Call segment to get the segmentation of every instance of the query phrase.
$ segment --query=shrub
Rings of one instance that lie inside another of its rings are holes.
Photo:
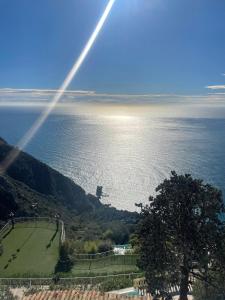
[[[98,251],[99,253],[111,251],[113,249],[112,244],[110,241],[102,241],[98,246]]]
[[[100,291],[104,292],[113,291],[111,290],[121,289],[132,286],[133,284],[133,280],[127,277],[121,278],[117,277],[119,278],[111,278],[101,283],[100,287]]]
[[[98,245],[96,244],[99,244],[95,241],[86,241],[84,244],[84,249],[85,253],[90,254],[94,254],[98,252]]]

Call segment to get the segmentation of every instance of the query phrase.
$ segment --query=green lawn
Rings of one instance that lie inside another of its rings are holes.
[[[37,221],[39,222],[28,222],[16,224],[14,229],[5,233],[2,243],[3,245],[3,254],[0,258],[0,277],[28,276],[29,274],[34,276],[38,275],[47,276],[53,272],[58,259],[59,241],[59,232],[56,232],[56,224],[44,222]]]
[[[112,255],[114,256],[110,256],[98,259],[80,260],[75,261],[74,268],[73,266],[72,274],[76,276],[84,276],[93,275],[110,274],[123,273],[134,272],[138,272],[139,270],[136,265],[137,257],[133,255]]]
[[[0,258],[0,277],[31,277],[50,276],[53,272],[58,259],[59,241],[59,232],[56,232],[56,225],[53,223],[39,222],[28,222],[16,224],[14,229],[5,231],[1,237],[4,236],[2,243],[3,245],[3,254]],[[72,271],[66,275],[69,276],[93,276],[107,274],[130,273],[139,271],[136,265],[137,256],[131,255],[113,255],[97,259],[77,260],[75,262]]]

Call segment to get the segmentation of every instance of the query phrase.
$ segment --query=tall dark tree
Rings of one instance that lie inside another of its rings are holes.
[[[194,179],[189,175],[178,175],[174,172],[171,172],[171,177],[156,188],[157,196],[149,198],[149,205],[143,206],[141,212],[141,219],[138,229],[138,237],[140,252],[140,266],[145,270],[146,278],[150,292],[154,294],[156,290],[160,292],[168,291],[171,285],[178,285],[180,288],[180,300],[187,300],[188,289],[192,276],[209,283],[210,279],[211,269],[214,265],[219,266],[218,262],[223,261],[225,252],[221,250],[223,247],[225,222],[223,220],[225,210],[221,191],[208,184],[204,184],[202,180]]]
[[[71,244],[68,242],[70,241],[66,241],[60,246],[59,257],[58,261],[55,267],[55,274],[59,273],[70,272],[73,266],[73,261],[71,255],[72,251]],[[58,279],[56,278],[58,277],[54,277],[54,280]]]

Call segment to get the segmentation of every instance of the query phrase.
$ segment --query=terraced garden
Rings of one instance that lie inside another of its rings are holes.
[[[20,223],[16,223],[14,229],[10,224],[4,231],[0,233],[0,238],[2,241],[2,248],[3,252],[0,256],[0,278],[16,278],[20,277],[24,278],[41,277],[52,277],[58,260],[59,254],[60,230],[57,230],[56,222],[41,221],[29,221]],[[123,274],[139,272],[139,270],[136,265],[137,259],[136,255],[114,255],[111,252],[110,255],[96,258],[82,259],[75,259],[73,268],[71,272],[60,275],[67,277],[89,277],[116,274]]]

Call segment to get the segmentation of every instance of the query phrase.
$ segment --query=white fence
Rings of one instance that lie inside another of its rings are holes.
[[[0,233],[0,243],[4,235],[5,234],[10,230],[11,224],[12,223],[8,222],[1,228]]]
[[[65,229],[64,223],[61,219],[60,221],[61,225],[61,232],[60,236],[61,244],[63,244],[64,243],[66,238]]]

